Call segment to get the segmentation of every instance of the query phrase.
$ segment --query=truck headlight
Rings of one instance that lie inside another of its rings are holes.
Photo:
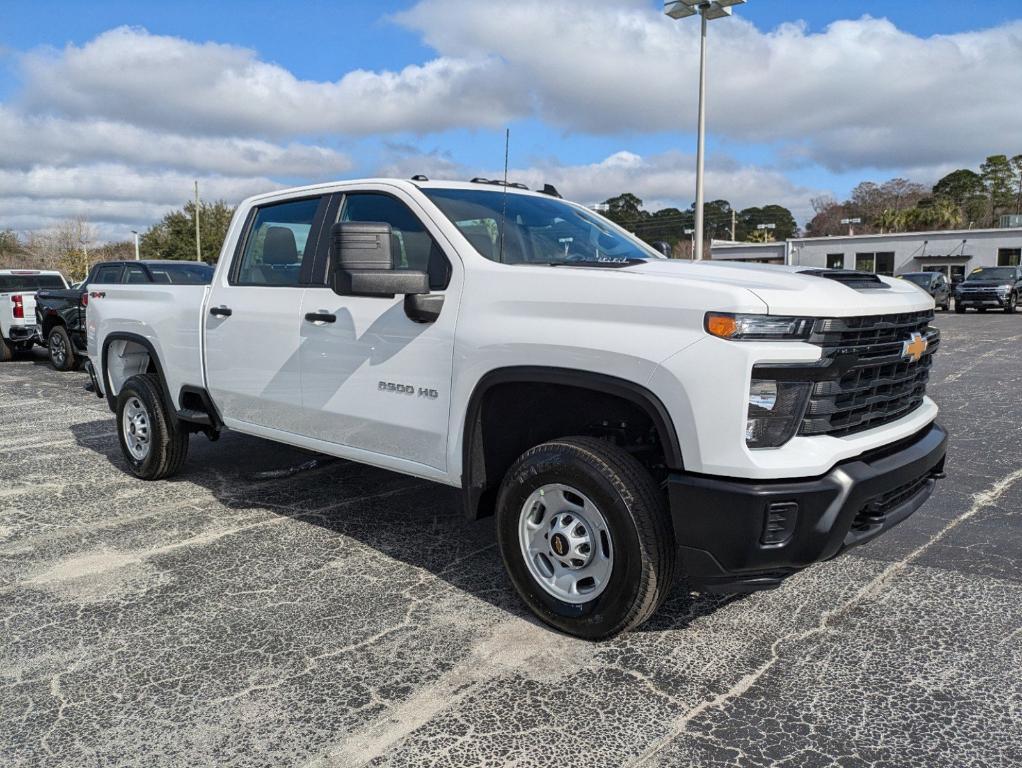
[[[1012,291],[1012,287],[1008,285],[1001,285],[996,288],[997,293],[1002,296],[1006,296]]]
[[[704,326],[708,333],[717,337],[732,340],[806,340],[813,330],[814,318],[782,316],[739,314],[710,312],[705,315]]]
[[[804,414],[812,383],[780,381],[763,379],[752,379],[750,387],[748,401],[746,436],[747,445],[751,448],[771,448],[781,446],[793,437],[797,430]]]

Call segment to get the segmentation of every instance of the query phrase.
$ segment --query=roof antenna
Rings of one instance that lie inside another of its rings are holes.
[[[502,215],[500,231],[499,253],[498,262],[504,264],[504,235],[506,227],[506,215],[508,171],[509,149],[509,141],[510,129],[506,127],[505,140],[505,152],[504,177],[502,207]]]

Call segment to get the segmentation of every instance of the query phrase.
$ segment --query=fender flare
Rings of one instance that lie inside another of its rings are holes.
[[[672,470],[682,470],[684,466],[681,448],[672,419],[662,401],[648,388],[625,379],[605,374],[584,370],[543,366],[512,366],[492,370],[482,376],[477,382],[470,396],[463,426],[462,455],[462,486],[466,507],[466,515],[471,519],[476,518],[478,505],[484,491],[484,479],[477,476],[480,460],[482,403],[487,392],[496,385],[508,383],[537,383],[566,385],[595,391],[619,397],[638,406],[649,416],[660,438],[667,464]]]

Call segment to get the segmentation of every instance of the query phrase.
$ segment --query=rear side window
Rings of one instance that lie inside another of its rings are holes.
[[[372,193],[358,193],[346,195],[340,218],[340,222],[372,222],[390,224],[392,233],[392,252],[396,269],[428,272],[431,290],[442,290],[449,285],[451,268],[446,256],[428,232],[422,222],[406,204],[388,195]]]
[[[237,273],[237,284],[276,286],[296,286],[300,284],[300,274],[304,257],[308,252],[311,259],[315,244],[309,242],[314,222],[322,198],[312,198],[258,207],[250,228]]]
[[[153,282],[167,284],[185,284],[194,285],[207,284],[211,282],[214,270],[211,266],[200,262],[186,263],[179,264],[150,264],[149,268]]]
[[[121,265],[105,265],[97,268],[94,277],[89,281],[90,283],[109,284],[120,282],[120,277],[122,269]]]
[[[56,275],[0,275],[0,293],[23,291],[30,292],[39,290],[62,289],[66,287],[60,277]]]

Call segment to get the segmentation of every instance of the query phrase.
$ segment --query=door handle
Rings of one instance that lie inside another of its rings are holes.
[[[314,323],[318,322],[333,323],[336,321],[336,315],[329,313],[320,312],[316,313],[308,313],[304,316],[306,321]]]
[[[232,310],[225,306],[220,306],[218,307],[212,307],[208,310],[211,315],[223,317],[228,317],[232,315]]]

